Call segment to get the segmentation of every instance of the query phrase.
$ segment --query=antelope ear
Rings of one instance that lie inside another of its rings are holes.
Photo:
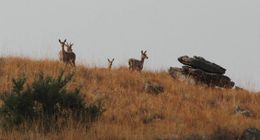
[[[61,43],[61,42],[60,38],[58,41]]]
[[[143,50],[141,50],[142,55],[143,54]]]
[[[67,41],[65,38],[64,43]]]
[[[114,59],[114,57],[112,60],[113,63]]]
[[[110,59],[107,58],[108,62],[110,62]]]
[[[146,54],[147,51],[143,52]]]

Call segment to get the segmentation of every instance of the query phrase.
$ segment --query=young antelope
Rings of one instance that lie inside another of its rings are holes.
[[[148,51],[143,51],[142,49],[141,54],[141,60],[138,60],[133,58],[129,59],[128,63],[129,65],[129,70],[135,71],[134,70],[141,72],[143,68],[145,58],[146,59],[148,59],[148,57],[146,53]]]
[[[67,52],[66,53],[68,61],[68,63],[74,66],[75,66],[76,54],[73,52],[72,47],[74,44],[72,43],[66,43],[65,45],[67,48]]]
[[[107,58],[108,62],[108,69],[111,70],[114,60],[114,57],[112,60],[108,59]]]

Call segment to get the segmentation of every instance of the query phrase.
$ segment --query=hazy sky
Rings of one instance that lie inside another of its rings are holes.
[[[4,56],[9,55],[14,55],[25,56],[42,59],[43,58],[58,59],[57,54],[60,48],[58,38],[66,38],[75,44],[74,50],[77,55],[77,62],[90,65],[106,66],[106,58],[115,57],[115,65],[127,65],[127,60],[131,57],[140,58],[140,50],[144,49],[148,51],[149,60],[145,62],[145,69],[156,70],[166,70],[171,66],[182,66],[177,61],[177,57],[184,55],[199,55],[220,65],[227,68],[227,73],[239,86],[260,90],[260,0],[153,0],[40,0],[0,0],[0,55]]]

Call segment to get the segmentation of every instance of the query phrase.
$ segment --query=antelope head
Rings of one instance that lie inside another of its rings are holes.
[[[142,49],[141,54],[141,59],[143,60],[148,59],[148,57],[146,53],[147,53],[147,51],[143,51]]]
[[[72,43],[67,43],[65,44],[67,48],[67,52],[72,52],[73,50],[72,51],[72,46],[75,44]]]
[[[108,57],[107,61],[108,59],[108,69],[111,69],[114,61],[114,57],[111,61]]]
[[[64,47],[66,44],[66,39],[63,41],[62,42],[59,38],[59,42],[61,45],[62,49],[64,49]]]

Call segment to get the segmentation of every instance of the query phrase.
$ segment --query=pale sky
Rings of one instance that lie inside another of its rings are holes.
[[[0,0],[0,56],[14,55],[30,57],[40,59],[46,58],[53,59],[58,59],[57,54],[60,49],[58,38],[65,38],[74,43],[74,50],[77,55],[77,63],[95,66],[106,67],[106,58],[110,58],[114,57],[116,66],[127,65],[127,60],[132,57],[140,58],[140,49],[147,50],[149,58],[145,63],[145,69],[152,70],[166,70],[171,66],[175,66],[180,67],[181,65],[177,60],[178,56],[187,55],[191,56],[196,55],[201,56],[222,66],[227,69],[227,75],[240,86],[244,87],[251,90],[260,90],[260,0],[154,0],[40,0]]]

